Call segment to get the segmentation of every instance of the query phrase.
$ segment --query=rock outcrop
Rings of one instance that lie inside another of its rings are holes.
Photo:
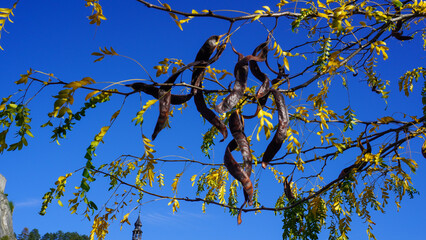
[[[15,236],[14,235],[12,217],[12,212],[10,208],[9,202],[4,192],[5,187],[6,183],[6,179],[0,174],[0,239],[16,240]],[[8,238],[5,237],[7,236]]]

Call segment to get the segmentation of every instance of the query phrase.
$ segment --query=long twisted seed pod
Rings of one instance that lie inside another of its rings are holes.
[[[257,61],[250,61],[249,64],[250,70],[253,75],[259,80],[263,83],[262,84],[258,91],[256,95],[256,98],[261,98],[267,94],[269,90],[270,85],[270,81],[267,75],[261,71],[258,65]],[[268,45],[270,41],[268,37],[267,41],[266,41],[255,48],[252,54],[252,55],[266,60],[268,51]]]
[[[281,147],[284,140],[285,140],[288,127],[289,123],[289,116],[287,107],[286,107],[283,95],[276,89],[270,89],[270,92],[273,94],[278,113],[279,122],[278,123],[278,127],[275,134],[273,138],[269,144],[263,156],[262,163],[262,168],[266,168],[267,164],[272,160]]]
[[[225,152],[224,163],[231,175],[241,183],[243,187],[245,200],[239,209],[237,221],[239,225],[242,221],[241,216],[242,207],[247,203],[251,206],[253,203],[253,186],[250,177],[252,169],[252,157],[249,144],[247,140],[246,136],[244,132],[244,125],[243,120],[239,115],[238,111],[232,113],[229,119],[229,127],[234,139],[229,143],[227,147]],[[237,148],[239,146],[243,158],[243,162],[244,168],[239,165],[232,156],[231,152]]]
[[[142,82],[138,82],[130,84],[124,86],[131,87],[134,91],[135,92],[139,92],[141,91],[149,95],[150,95],[156,99],[160,99],[160,89],[152,85],[147,84]],[[171,104],[174,105],[180,105],[186,102],[192,98],[192,95],[188,94],[189,95],[179,95],[171,94]]]
[[[230,110],[236,105],[243,95],[245,89],[247,85],[248,69],[248,65],[249,61],[263,61],[266,59],[261,57],[251,55],[245,56],[247,57],[242,57],[243,55],[235,51],[235,48],[234,50],[238,55],[239,60],[236,65],[234,69],[235,83],[232,92],[226,97],[222,101],[219,105],[215,106],[215,110],[220,113],[228,112]]]
[[[242,207],[248,202],[250,206],[251,204],[252,206],[253,191],[253,186],[249,176],[247,174],[240,165],[236,162],[231,153],[231,151],[235,150],[238,145],[234,138],[228,145],[225,151],[224,162],[225,166],[228,170],[230,174],[242,184],[244,192],[245,199],[244,203],[240,207],[237,220],[238,224],[242,222],[241,217],[241,213]]]
[[[168,119],[170,108],[170,104],[182,104],[190,99],[193,94],[198,94],[195,88],[191,89],[191,94],[187,95],[171,95],[171,90],[172,86],[166,85],[161,86],[159,89],[153,86],[149,86],[143,83],[128,85],[136,91],[137,90],[143,91],[159,99],[159,103],[160,113],[152,137],[153,141],[158,134],[166,125]],[[219,58],[217,56],[215,60],[209,61],[210,57],[218,45],[219,36],[212,36],[206,41],[197,54],[195,61],[183,67],[169,77],[165,83],[169,84],[173,84],[181,73],[194,66],[191,83],[197,86],[201,84],[201,80],[204,74],[205,68],[207,65]],[[197,108],[201,113],[209,117],[208,120],[211,118],[211,114],[208,114],[201,104],[197,104]],[[222,123],[223,126],[215,122],[221,132],[225,132],[224,136],[227,134],[226,130],[226,126]],[[196,103],[201,99],[198,95]]]
[[[204,98],[203,91],[198,91],[193,87],[192,92],[194,95],[194,102],[198,111],[202,116],[204,118],[219,130],[223,136],[222,141],[226,139],[228,134],[226,126],[214,112],[208,108],[205,102]],[[205,42],[203,46],[198,53],[196,57],[196,61],[208,61],[210,57],[217,45],[218,44],[219,36],[212,36]],[[202,80],[204,76],[205,70],[206,65],[201,64],[194,67],[191,84],[198,87],[202,87]],[[220,52],[214,56],[212,60],[208,62],[211,62],[216,60],[223,50],[221,47]]]
[[[230,115],[229,121],[229,125],[230,131],[234,139],[237,143],[237,144],[240,149],[243,159],[244,170],[248,176],[249,177],[250,177],[252,169],[252,157],[250,149],[250,146],[246,136],[244,132],[244,125],[243,120],[239,114],[237,110]]]
[[[159,115],[154,131],[152,135],[152,140],[155,140],[156,137],[161,130],[164,129],[167,123],[168,118],[170,110],[171,93],[168,91],[161,90],[160,92],[159,109]]]

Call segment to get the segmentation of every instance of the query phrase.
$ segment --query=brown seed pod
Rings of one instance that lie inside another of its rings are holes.
[[[396,23],[395,28],[392,30],[391,35],[392,36],[396,38],[396,39],[402,41],[407,40],[411,40],[414,38],[411,36],[403,36],[403,31],[401,31],[403,25],[403,21],[402,20],[398,20]],[[400,15],[401,11],[400,12],[400,7],[396,7],[395,10],[396,10],[396,14]]]
[[[156,137],[161,130],[164,129],[167,123],[168,118],[170,110],[170,107],[171,95],[170,91],[165,92],[161,90],[160,92],[159,109],[159,115],[154,131],[152,135],[152,140],[155,140]]]
[[[238,145],[234,138],[228,145],[225,151],[224,162],[225,167],[227,168],[230,174],[242,184],[244,192],[245,199],[244,203],[240,207],[237,220],[238,224],[242,222],[241,218],[241,214],[242,208],[247,202],[251,206],[253,203],[252,199],[253,197],[253,186],[249,176],[247,174],[240,165],[236,162],[231,153],[231,151],[235,150]]]
[[[198,86],[199,86],[204,75],[205,69],[211,62],[209,64],[208,62],[211,56],[215,50],[219,43],[220,37],[215,35],[208,38],[198,52],[196,56],[195,61],[204,62],[196,65],[194,67],[192,76],[191,85]],[[191,92],[192,96],[196,94],[198,90],[196,88],[192,88]]]
[[[236,65],[234,69],[235,83],[232,92],[226,97],[222,101],[219,105],[215,106],[215,110],[220,113],[227,112],[236,106],[236,105],[243,95],[245,89],[247,85],[248,69],[248,65],[249,61],[263,61],[266,59],[261,57],[251,55],[245,56],[247,57],[242,57],[243,55],[235,51],[235,48],[234,50],[238,55],[239,60]]]
[[[246,198],[250,206],[254,203],[252,201],[253,193],[253,186],[249,176],[247,174],[241,166],[236,162],[231,153],[231,151],[235,150],[238,146],[236,141],[233,139],[228,145],[225,152],[224,163],[230,174],[242,184]]]
[[[252,169],[252,157],[250,149],[250,146],[246,136],[244,132],[244,121],[237,110],[230,115],[229,122],[229,126],[232,136],[233,134],[234,139],[237,143],[237,144],[240,149],[243,159],[244,170],[248,176],[249,177],[250,177]]]
[[[194,94],[194,102],[198,111],[202,116],[204,118],[219,130],[223,136],[222,142],[226,139],[228,134],[226,126],[214,112],[208,108],[205,102],[204,98],[203,91],[199,91],[194,88],[192,90],[192,94]],[[217,45],[220,38],[220,36],[212,36],[205,42],[203,46],[198,53],[196,57],[196,61],[208,61],[208,65],[209,64],[217,60],[222,52],[224,48],[220,47],[216,54],[213,58],[209,60],[210,57]],[[202,80],[204,76],[206,64],[201,64],[194,66],[192,77],[191,84],[198,87],[202,87]]]
[[[276,89],[270,89],[270,92],[273,94],[278,113],[278,127],[275,134],[273,138],[269,144],[263,156],[262,163],[262,168],[266,168],[267,165],[273,158],[280,149],[284,140],[285,140],[289,123],[289,116],[287,107],[286,107],[283,95]]]
[[[227,138],[228,132],[226,126],[214,112],[208,108],[206,104],[204,98],[203,93],[202,91],[198,91],[195,95],[194,97],[194,101],[197,109],[202,116],[204,118],[219,130],[219,131],[223,136],[223,140],[222,138],[221,142],[225,140]]]
[[[166,125],[168,119],[170,108],[170,104],[182,104],[190,99],[194,93],[198,92],[193,88],[190,95],[176,95],[172,96],[171,93],[172,85],[162,85],[159,89],[153,86],[150,86],[143,83],[136,83],[128,86],[132,87],[135,90],[143,91],[160,100],[159,101],[160,113],[152,137],[153,141],[158,134]],[[196,85],[200,85],[201,80],[204,74],[205,68],[209,63],[209,59],[218,44],[219,36],[212,36],[206,41],[197,54],[195,61],[181,68],[171,76],[167,79],[166,84],[173,84],[181,73],[190,68],[194,66],[194,70],[191,83]],[[226,126],[222,124],[225,129],[226,132]],[[222,132],[225,130],[221,129],[219,130]],[[217,60],[218,56],[214,59]],[[200,99],[199,97],[196,99]]]
[[[289,184],[288,177],[286,177],[284,181],[284,192],[286,196],[289,200],[294,200],[295,198],[295,197],[291,189],[290,182]]]
[[[421,151],[424,158],[426,158],[426,141],[425,141],[422,146]]]
[[[147,84],[142,82],[135,82],[137,83],[128,84],[124,86],[131,87],[134,91],[135,92],[139,92],[141,91],[149,95],[150,95],[156,99],[159,99],[160,93],[159,95],[160,89],[152,85]],[[171,104],[174,105],[180,105],[188,101],[193,96],[191,95],[179,95],[171,94]]]
[[[249,64],[250,70],[253,75],[259,80],[263,83],[262,84],[258,90],[257,95],[256,93],[256,98],[261,98],[267,94],[269,90],[270,85],[270,81],[267,75],[261,71],[257,63],[257,61],[250,61]],[[270,41],[269,36],[267,40],[263,43],[256,47],[252,54],[254,56],[256,56],[265,60],[266,60],[268,51],[268,45]]]

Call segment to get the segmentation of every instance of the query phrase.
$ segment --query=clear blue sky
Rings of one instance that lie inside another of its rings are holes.
[[[86,16],[90,15],[90,9],[84,7],[84,1],[41,1],[21,1],[14,12],[13,23],[7,22],[0,43],[5,50],[0,53],[1,97],[6,97],[18,89],[14,82],[30,68],[51,73],[68,83],[89,76],[99,82],[110,82],[138,78],[147,78],[146,74],[135,64],[123,58],[105,58],[102,62],[93,63],[94,57],[89,55],[100,47],[112,47],[119,53],[136,59],[150,71],[151,75],[156,75],[153,66],[167,56],[183,59],[187,64],[193,60],[198,49],[209,36],[226,33],[228,27],[227,22],[208,19],[197,19],[179,29],[167,14],[148,8],[134,0],[116,1],[101,1],[107,19],[98,27],[89,24]],[[92,224],[79,215],[70,215],[69,211],[53,202],[44,217],[38,215],[44,193],[48,191],[58,177],[83,166],[85,149],[101,127],[108,124],[110,116],[118,109],[121,102],[119,98],[102,107],[92,110],[84,121],[80,122],[60,145],[50,142],[50,131],[38,127],[49,119],[45,114],[52,109],[53,102],[50,97],[58,91],[52,88],[45,91],[32,102],[33,134],[37,137],[29,141],[30,146],[18,152],[7,152],[0,156],[0,171],[7,179],[6,192],[15,205],[15,211],[13,216],[15,232],[19,234],[24,227],[39,229],[41,234],[60,230],[89,235]],[[256,215],[252,213],[243,214],[243,224],[237,227],[236,220],[220,207],[208,206],[206,214],[202,214],[200,202],[191,204],[182,202],[179,212],[174,215],[166,199],[142,205],[143,239],[280,239],[282,234],[281,217],[265,211]],[[426,224],[426,211],[424,207],[426,186],[424,181],[426,174],[424,160],[419,153],[420,147],[419,142],[412,141],[412,145],[407,146],[420,168],[413,178],[415,188],[422,193],[414,199],[404,199],[398,213],[394,203],[388,205],[386,214],[374,213],[376,224],[373,231],[378,239],[425,239],[421,231]],[[160,156],[179,155],[207,162],[222,163],[224,144],[217,142],[213,158],[208,160],[199,150],[202,132],[208,129],[192,106],[183,116],[176,112],[172,122],[172,129],[164,129],[154,143]],[[409,43],[390,41],[389,61],[379,63],[383,70],[380,77],[391,81],[390,89],[398,96],[389,100],[387,114],[398,117],[401,111],[415,115],[421,115],[420,90],[423,82],[418,83],[413,93],[415,97],[408,99],[398,92],[397,79],[404,71],[425,64],[424,53],[419,40]],[[123,153],[139,155],[143,152],[139,129],[131,121],[139,107],[139,97],[135,95],[128,99],[122,114],[105,138],[105,144],[99,147],[95,161],[111,161]],[[359,118],[374,121],[376,113],[384,114],[386,106],[380,98],[365,87],[366,83],[356,78],[351,78],[349,84],[351,101]],[[208,9],[240,9],[252,13],[266,4],[272,4],[276,1],[268,1],[264,4],[252,1],[169,1],[170,5],[186,11]],[[243,28],[234,36],[233,41],[238,50],[246,54],[250,53],[255,46],[265,39],[266,33],[259,23],[249,27]],[[111,225],[107,239],[131,239],[132,226],[124,225],[121,231],[118,221]],[[350,235],[352,239],[367,239],[363,222],[355,217]],[[341,86],[336,86],[329,101],[339,107],[343,98],[347,106],[347,94]],[[236,59],[235,55],[228,49],[217,67],[225,67],[232,72]],[[272,200],[264,199],[265,204],[271,206],[276,199],[275,188],[282,186],[262,184],[262,196],[271,196]],[[104,181],[99,177],[98,189],[90,193],[99,205],[111,194],[102,190]],[[150,137],[157,117],[156,105],[144,124],[144,133]],[[288,20],[279,21],[284,32],[275,35],[284,45],[288,42],[295,43],[298,39],[288,39],[285,32],[291,28]],[[185,174],[186,182],[180,192],[190,191],[192,197],[196,189],[190,189],[188,180],[191,175],[203,171],[201,166],[191,165],[192,169]],[[165,168],[168,179],[165,185],[170,185],[172,176],[183,169],[183,164]],[[86,93],[76,96],[75,109],[79,109]],[[74,185],[79,184],[77,177],[69,182],[68,195]],[[258,170],[263,179],[270,178],[270,173]],[[133,223],[137,217],[137,210],[129,219]],[[12,5],[1,1],[0,8]],[[323,230],[322,240],[327,237],[327,230]],[[187,151],[179,149],[177,145],[185,146]],[[266,144],[259,143],[259,149],[265,148]],[[307,40],[303,35],[301,41]]]

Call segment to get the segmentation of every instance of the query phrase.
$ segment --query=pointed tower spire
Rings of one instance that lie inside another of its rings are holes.
[[[141,240],[142,238],[142,229],[141,231],[142,224],[140,219],[140,215],[139,215],[137,220],[136,221],[134,225],[135,225],[135,229],[133,231],[132,240]]]

